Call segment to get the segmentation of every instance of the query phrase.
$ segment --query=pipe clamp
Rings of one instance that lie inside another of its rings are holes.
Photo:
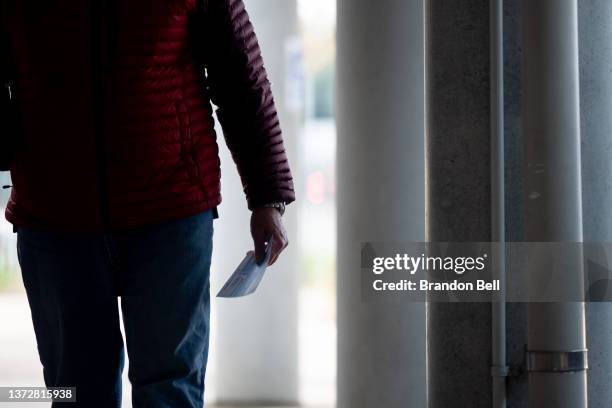
[[[588,350],[576,350],[574,351],[527,351],[527,370],[530,372],[552,372],[559,373],[583,371],[588,370]]]

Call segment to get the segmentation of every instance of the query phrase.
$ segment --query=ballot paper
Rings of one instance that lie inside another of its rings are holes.
[[[264,275],[267,266],[271,256],[271,242],[267,243],[264,258],[258,265],[253,251],[249,251],[219,292],[216,297],[221,297],[232,298],[246,296],[255,292]]]

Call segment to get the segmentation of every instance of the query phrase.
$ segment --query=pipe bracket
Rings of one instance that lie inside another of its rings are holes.
[[[573,351],[527,351],[527,370],[530,372],[552,372],[557,373],[576,372],[588,370],[588,350],[575,350]]]
[[[492,377],[508,377],[509,375],[510,370],[508,366],[492,366],[491,369],[491,373]]]

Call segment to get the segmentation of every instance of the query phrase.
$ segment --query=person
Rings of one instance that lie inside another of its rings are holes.
[[[49,387],[76,387],[76,403],[53,403],[57,407],[120,407],[124,351],[118,297],[124,324],[134,407],[202,407],[209,335],[209,272],[212,248],[213,223],[220,201],[220,167],[213,116],[213,103],[225,138],[239,172],[251,215],[251,231],[257,258],[261,260],[267,244],[272,244],[271,265],[288,243],[281,216],[285,205],[295,200],[294,188],[275,105],[255,32],[242,0],[45,0],[41,1],[3,0],[3,22],[14,56],[13,78],[1,78],[9,84],[23,120],[23,144],[11,163],[12,192],[5,214],[17,233],[18,255],[33,321],[45,383]]]

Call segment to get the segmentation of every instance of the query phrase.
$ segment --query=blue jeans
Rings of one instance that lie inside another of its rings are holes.
[[[187,408],[203,406],[204,379],[208,352],[210,299],[209,292],[209,273],[212,249],[213,211],[208,211],[192,217],[147,227],[104,234],[67,234],[18,228],[18,254],[31,311],[46,386],[76,387],[76,403],[54,403],[53,407],[115,408],[121,406],[121,377],[124,361],[123,340],[120,331],[118,299],[120,295],[129,361],[129,378],[132,385],[133,407]]]

